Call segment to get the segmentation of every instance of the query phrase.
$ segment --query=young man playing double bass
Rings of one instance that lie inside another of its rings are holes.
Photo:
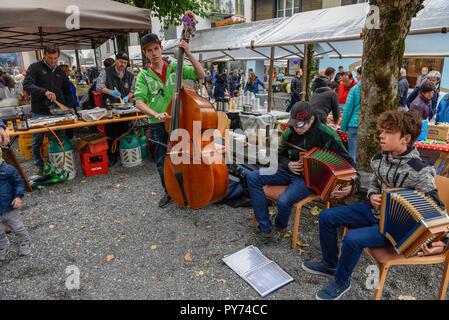
[[[165,121],[169,116],[166,111],[173,98],[175,85],[177,62],[168,63],[162,59],[163,48],[161,42],[156,34],[148,34],[141,38],[141,46],[144,53],[150,61],[149,65],[142,70],[137,77],[135,94],[136,106],[139,110],[147,115],[150,125],[150,129],[151,149],[154,155],[157,167],[165,193],[159,202],[159,207],[164,207],[168,205],[171,199],[167,192],[164,181],[164,160],[166,153],[166,147],[168,140],[168,135],[165,129]],[[177,46],[184,49],[185,54],[189,59],[193,66],[183,66],[183,79],[188,79],[195,80],[206,77],[201,64],[192,55],[187,42],[184,40]]]

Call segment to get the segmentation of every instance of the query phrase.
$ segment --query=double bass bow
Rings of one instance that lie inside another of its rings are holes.
[[[183,75],[184,49],[180,47],[178,56],[174,98],[166,111],[171,117],[165,120],[165,127],[169,137],[166,156],[164,160],[164,180],[168,194],[180,206],[198,209],[223,199],[227,191],[229,180],[227,168],[224,157],[224,152],[216,151],[213,134],[217,126],[218,120],[217,113],[214,107],[209,101],[198,95],[194,89],[182,83]],[[184,26],[181,39],[188,42],[195,32],[196,21],[192,12],[186,12],[182,20]]]

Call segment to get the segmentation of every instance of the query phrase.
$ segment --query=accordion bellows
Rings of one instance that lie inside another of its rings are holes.
[[[386,236],[395,248],[398,254],[402,254],[406,257],[415,256],[420,250],[422,245],[443,238],[449,227],[449,216],[436,203],[422,193],[412,189],[402,189],[388,189],[383,193],[380,214],[379,229],[380,233]]]
[[[348,197],[354,193],[356,184],[358,179],[356,170],[344,159],[338,155],[330,151],[314,147],[302,156],[305,182],[307,187],[312,189],[319,194],[321,199],[324,201],[340,201],[345,199],[345,198],[337,199],[331,197],[331,193],[335,190],[339,190],[346,186],[352,185],[353,187],[352,191],[346,198]]]

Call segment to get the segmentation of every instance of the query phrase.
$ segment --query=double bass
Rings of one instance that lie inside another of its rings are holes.
[[[164,160],[164,179],[167,191],[171,198],[180,206],[198,209],[223,199],[228,189],[229,178],[223,149],[217,148],[214,142],[213,132],[217,127],[218,120],[217,113],[214,107],[209,101],[198,95],[194,89],[182,83],[183,76],[184,48],[179,48],[174,98],[166,111],[170,116],[165,122],[165,128],[168,133],[169,139],[166,156]],[[183,25],[182,40],[189,41],[195,30],[196,22],[192,12],[187,12],[182,19]]]

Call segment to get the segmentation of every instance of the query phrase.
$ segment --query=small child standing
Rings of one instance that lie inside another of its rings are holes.
[[[24,182],[14,167],[5,163],[2,158],[2,152],[0,147],[0,222],[4,220],[15,234],[20,244],[19,251],[19,255],[24,256],[30,254],[30,242],[29,235],[23,224],[18,208],[22,207],[22,199],[24,195]],[[5,260],[6,256],[9,251],[9,244],[10,244],[5,232],[5,225],[0,223],[0,261]]]

